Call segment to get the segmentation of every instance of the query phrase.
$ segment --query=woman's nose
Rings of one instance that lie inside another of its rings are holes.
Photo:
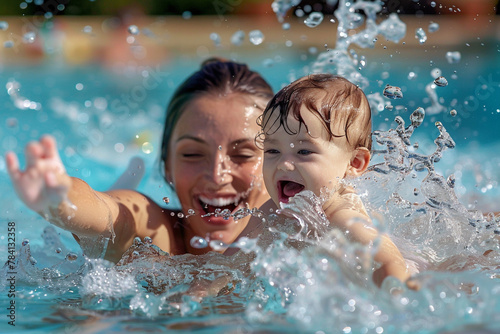
[[[219,154],[215,157],[210,173],[209,171],[210,177],[214,183],[219,184],[230,183],[232,179],[231,171],[231,167],[229,161],[229,157],[223,154]]]

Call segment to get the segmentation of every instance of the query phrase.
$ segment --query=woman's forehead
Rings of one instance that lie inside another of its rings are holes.
[[[239,138],[254,137],[258,131],[258,127],[256,120],[260,113],[259,109],[245,99],[228,97],[220,97],[210,98],[210,96],[207,96],[198,98],[187,105],[185,110],[174,128],[172,141],[174,141],[183,136],[191,135],[207,140],[214,138],[228,140],[238,140]]]

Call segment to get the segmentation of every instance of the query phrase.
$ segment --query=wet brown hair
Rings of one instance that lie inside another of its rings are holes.
[[[281,127],[289,134],[295,134],[288,125],[289,114],[308,130],[300,111],[302,105],[320,118],[329,135],[329,140],[335,137],[346,137],[347,142],[354,148],[364,147],[371,151],[372,140],[371,135],[372,128],[371,119],[371,112],[367,98],[360,88],[341,76],[330,74],[312,74],[293,82],[279,91],[271,100],[258,120],[261,131],[258,136],[258,140],[262,140],[266,133],[264,129],[276,131]],[[322,98],[320,110],[316,109],[317,101],[314,92],[319,90],[326,92],[326,96]],[[342,122],[344,133],[336,134],[332,129],[337,122]],[[274,111],[279,112],[279,117],[274,120],[273,124],[268,124]],[[354,124],[359,125],[359,131],[353,128]]]
[[[161,162],[160,169],[163,176],[164,172],[164,165],[168,156],[168,147],[172,133],[179,119],[185,111],[187,105],[197,97],[208,94],[221,95],[227,95],[233,93],[239,93],[254,98],[256,107],[263,109],[268,100],[272,98],[273,94],[272,88],[260,74],[249,69],[247,65],[234,62],[219,58],[210,58],[202,63],[201,68],[186,79],[177,89],[174,93],[167,107],[167,114],[164,126],[161,153]],[[256,101],[261,98],[265,104],[261,106]]]

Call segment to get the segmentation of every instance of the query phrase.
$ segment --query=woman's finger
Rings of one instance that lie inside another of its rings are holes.
[[[25,151],[26,159],[26,169],[30,168],[35,166],[42,153],[43,150],[39,142],[30,142],[26,147]]]
[[[56,144],[55,140],[52,136],[48,135],[44,135],[40,140],[40,142],[44,150],[44,156],[47,158],[53,158],[58,157],[57,145]]]
[[[14,152],[8,152],[5,157],[7,169],[10,176],[13,180],[17,180],[19,177],[21,173],[19,169],[19,162],[17,156]]]

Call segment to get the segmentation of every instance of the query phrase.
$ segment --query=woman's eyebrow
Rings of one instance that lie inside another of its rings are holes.
[[[176,141],[176,143],[177,143],[183,140],[192,140],[201,143],[207,143],[204,140],[198,137],[193,136],[188,134],[187,134],[179,137]]]
[[[232,142],[231,141],[231,145],[235,146],[249,142],[253,143],[254,138],[240,138],[242,139],[238,139]]]

